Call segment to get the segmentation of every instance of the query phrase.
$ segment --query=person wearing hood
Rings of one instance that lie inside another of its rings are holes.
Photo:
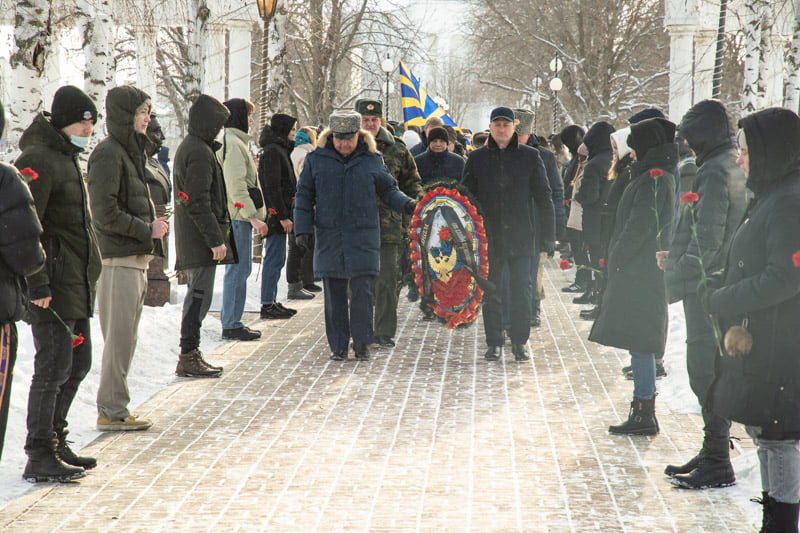
[[[216,139],[230,115],[228,108],[212,96],[201,94],[189,109],[188,132],[176,151],[174,162],[174,190],[176,264],[174,269],[185,271],[188,279],[186,295],[183,303],[180,336],[180,354],[175,373],[182,377],[219,377],[224,368],[206,363],[200,348],[200,328],[212,301],[216,268],[220,264],[237,264],[238,257],[232,230],[229,206],[222,168],[216,154],[223,147]]]
[[[665,119],[654,118],[633,125],[627,141],[636,162],[631,167],[631,182],[623,191],[616,213],[613,232],[606,262],[607,282],[603,297],[603,303],[589,336],[589,340],[607,346],[628,350],[631,356],[634,390],[628,418],[624,423],[608,427],[611,434],[628,435],[656,435],[659,430],[654,408],[656,389],[655,354],[662,353],[666,343],[667,321],[667,304],[662,271],[657,266],[655,253],[670,242],[674,204],[674,176],[664,169],[674,167],[677,157],[677,146],[674,141],[676,126]]]
[[[686,327],[686,362],[690,385],[701,406],[704,423],[704,437],[701,451],[684,465],[668,465],[664,473],[672,477],[672,483],[679,487],[697,489],[732,485],[736,480],[729,456],[730,421],[720,417],[708,408],[708,393],[714,379],[719,350],[712,325],[697,296],[697,285],[705,276],[722,269],[734,233],[745,212],[747,201],[744,172],[736,165],[737,152],[734,143],[735,129],[723,104],[715,100],[704,100],[694,105],[684,116],[679,127],[679,134],[696,153],[697,173],[690,189],[700,197],[697,201],[683,206],[672,243],[667,250],[658,253],[659,262],[664,269],[668,301],[672,303],[682,300]],[[702,266],[698,260],[702,256]]]
[[[302,173],[306,156],[316,148],[317,138],[317,132],[311,127],[306,126],[299,129],[295,135],[294,142],[294,148],[291,152],[290,157],[296,178]]]
[[[709,393],[710,407],[720,417],[742,423],[756,444],[761,474],[763,514],[763,531],[797,532],[800,491],[800,367],[798,359],[800,303],[800,117],[788,109],[770,108],[749,115],[739,121],[737,163],[746,177],[746,187],[755,194],[730,242],[721,288],[715,289],[713,283],[698,286],[700,301],[718,322],[725,335],[726,356],[716,357],[716,376]]]
[[[465,163],[464,159],[448,150],[448,133],[444,128],[438,127],[432,129],[428,136],[428,149],[414,158],[421,180],[421,184],[425,185],[437,181],[460,181]]]
[[[17,355],[18,337],[16,322],[24,318],[29,306],[29,297],[25,276],[32,277],[45,266],[45,255],[40,239],[43,232],[31,192],[25,182],[25,177],[33,183],[33,174],[27,172],[23,177],[13,166],[0,161],[0,226],[3,230],[0,234],[0,458],[2,454],[10,407],[12,378]],[[83,476],[82,468],[70,468],[60,460],[53,446],[54,421],[62,418],[51,411],[35,421],[41,429],[41,439],[35,447],[26,450],[34,463],[31,468],[26,468],[28,475],[34,474],[34,481],[43,474],[55,477],[54,481]],[[38,387],[34,396],[55,400],[57,390],[69,377],[69,364],[73,351],[62,345],[58,353],[35,355],[34,375],[38,386],[50,375],[53,382],[50,387]],[[4,108],[0,102],[0,136],[5,130]],[[37,126],[49,126],[54,134],[59,132],[48,122],[45,113],[40,113],[42,123]],[[49,364],[59,359],[60,354],[66,364],[41,366],[45,358]],[[50,160],[41,160],[37,166],[42,172]],[[31,138],[23,134],[25,145],[30,151]],[[65,135],[60,139],[62,148],[69,144]],[[69,339],[63,328],[55,334]],[[40,155],[53,149],[43,145]],[[84,127],[90,129],[94,125],[90,119]],[[81,199],[86,214],[85,194]],[[76,183],[83,187],[79,176]],[[70,397],[65,405],[69,406]]]
[[[565,225],[565,238],[569,244],[569,248],[562,248],[562,258],[565,254],[571,258],[577,266],[589,266],[589,259],[583,245],[581,224],[582,220],[581,204],[575,201],[574,196],[580,186],[588,153],[582,141],[586,130],[580,125],[569,125],[560,132],[559,137],[569,153],[570,159],[566,164],[562,177],[564,191],[566,220]],[[584,293],[589,289],[592,272],[584,268],[577,268],[573,283],[561,289],[565,293]]]
[[[314,294],[304,288],[304,280],[313,285],[313,273],[304,272],[304,264],[310,261],[310,254],[296,245],[292,217],[293,200],[296,189],[296,178],[289,154],[293,145],[297,122],[296,118],[282,113],[277,113],[271,117],[270,124],[263,126],[259,141],[262,149],[257,172],[265,198],[265,206],[268,210],[267,221],[269,229],[262,255],[261,319],[286,319],[296,315],[296,310],[285,307],[277,301],[277,286],[281,271],[285,263],[289,299],[312,299]],[[289,238],[289,262],[286,261],[287,234]]]
[[[358,113],[331,114],[329,126],[320,137],[317,149],[309,154],[298,184],[294,213],[296,239],[299,246],[310,249],[312,235],[315,231],[314,262],[315,274],[324,280],[326,334],[331,352],[330,360],[341,361],[347,359],[349,341],[352,337],[356,360],[369,360],[369,344],[373,342],[373,287],[378,274],[381,248],[381,226],[376,196],[391,209],[408,214],[413,213],[417,201],[400,192],[395,179],[387,171],[372,135],[361,127],[362,119]]]
[[[253,103],[245,99],[235,98],[223,102],[230,114],[225,126],[222,149],[216,153],[222,166],[228,202],[227,206],[232,222],[232,236],[238,256],[238,262],[225,267],[222,302],[220,316],[223,339],[250,341],[261,337],[261,331],[251,329],[242,322],[247,293],[247,280],[252,270],[252,230],[262,237],[267,234],[266,211],[254,161],[248,146],[255,108]]]
[[[147,139],[145,173],[148,189],[158,217],[163,216],[169,211],[172,194],[172,187],[169,175],[164,166],[158,161],[157,156],[161,151],[165,136],[155,113],[151,113],[150,122],[147,127]],[[163,256],[154,256],[149,264],[147,274],[148,279],[145,305],[156,306],[161,306],[169,301],[170,285],[168,277],[164,274],[164,267],[169,263],[168,246],[162,246]],[[167,232],[162,239],[163,244],[168,242],[169,232]]]
[[[484,328],[487,350],[483,357],[489,361],[496,361],[501,357],[504,338],[503,310],[507,301],[510,311],[510,337],[515,361],[524,362],[530,359],[526,347],[530,335],[531,321],[531,275],[535,241],[538,233],[541,238],[541,251],[549,253],[555,248],[555,219],[550,187],[544,165],[537,150],[519,143],[513,111],[506,106],[494,108],[490,115],[490,135],[486,146],[474,150],[470,155],[465,166],[462,183],[482,206],[487,237],[490,269],[489,280],[497,288],[494,294],[488,294],[483,302]],[[509,284],[513,289],[507,297],[503,287],[504,269],[508,269]]]
[[[401,213],[379,202],[379,211],[381,231],[380,267],[375,284],[375,307],[374,326],[375,342],[384,347],[393,347],[397,326],[398,284],[400,276],[401,253],[408,253],[405,237],[409,225]],[[355,109],[361,116],[361,128],[369,132],[374,138],[390,175],[394,178],[400,191],[416,200],[422,196],[421,180],[415,161],[402,140],[391,135],[381,124],[383,115],[381,102],[376,100],[362,99],[356,102]]]
[[[150,121],[151,103],[149,95],[134,86],[118,86],[109,91],[106,100],[108,136],[98,144],[89,158],[87,182],[94,228],[97,235],[103,266],[98,285],[97,301],[104,340],[103,358],[97,396],[97,429],[101,431],[149,429],[151,421],[139,418],[128,410],[130,399],[127,378],[136,347],[138,326],[146,292],[148,264],[154,255],[162,255],[162,238],[169,228],[165,217],[156,217],[146,181],[146,131]]]
[[[597,271],[601,270],[600,261],[606,255],[602,237],[601,214],[603,203],[609,184],[607,178],[613,157],[610,134],[614,132],[615,128],[607,122],[601,121],[592,125],[583,140],[588,152],[588,158],[584,170],[580,188],[576,191],[574,199],[581,204],[582,214],[581,226],[583,246],[587,250],[591,268],[589,272],[594,274],[589,277],[589,286],[583,295],[573,300],[576,304],[596,304],[599,300],[597,295],[599,286],[602,282],[598,280]]]
[[[517,123],[517,131],[520,144],[531,146],[537,150],[544,164],[551,192],[555,216],[556,232],[556,240],[561,241],[565,240],[566,220],[566,213],[564,203],[563,183],[558,168],[555,155],[550,150],[543,146],[533,130],[534,113],[526,109],[513,109]],[[537,241],[532,263],[532,305],[531,326],[536,327],[541,325],[540,312],[540,301],[544,294],[542,280],[544,264],[547,255],[539,253],[541,236],[537,231]]]

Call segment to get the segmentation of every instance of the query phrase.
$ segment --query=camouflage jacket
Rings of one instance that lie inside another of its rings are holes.
[[[377,146],[383,156],[384,162],[389,172],[398,183],[399,189],[408,196],[417,200],[422,196],[421,180],[414,159],[402,140],[391,135],[385,128],[382,127],[376,138]],[[378,200],[381,231],[381,243],[398,244],[403,242],[403,235],[408,225],[408,216],[392,210]]]

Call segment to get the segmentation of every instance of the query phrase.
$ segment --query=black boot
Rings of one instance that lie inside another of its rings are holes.
[[[773,517],[773,507],[775,503],[775,500],[771,498],[766,491],[762,491],[762,498],[752,498],[749,500],[762,505],[762,526],[758,533],[768,533],[775,531]]]
[[[649,400],[643,399],[635,398],[631,403],[628,419],[621,424],[609,427],[609,432],[613,434],[624,435],[656,435],[659,431],[658,423],[655,416],[654,407],[655,398]]]
[[[798,533],[798,523],[800,504],[796,503],[786,503],[777,501],[772,498],[771,507],[771,515],[772,521],[771,528],[764,531],[779,533]]]
[[[671,477],[677,475],[689,474],[699,465],[703,458],[704,454],[704,449],[701,449],[700,452],[686,463],[682,465],[674,465],[668,464],[664,471],[664,474]]]
[[[596,303],[596,297],[597,295],[595,285],[593,281],[590,281],[585,292],[580,296],[573,299],[573,303],[580,304],[592,304]]]
[[[55,439],[50,443],[39,445],[25,450],[28,456],[28,460],[22,478],[31,483],[42,482],[67,482],[85,477],[86,474],[83,468],[68,466],[61,461],[56,454],[56,450],[58,441]]]
[[[80,467],[87,470],[97,467],[97,462],[95,458],[86,456],[79,456],[69,447],[70,441],[65,440],[68,434],[68,430],[63,430],[63,432],[56,432],[58,443],[56,451],[58,457],[62,462],[73,466]]]
[[[680,488],[693,489],[701,489],[731,486],[735,483],[735,475],[730,459],[730,421],[720,417],[704,406],[702,411],[704,422],[704,437],[702,449],[698,455],[699,461],[689,473],[676,473],[671,480],[672,484]],[[688,462],[686,466],[691,466]]]
[[[354,342],[353,347],[355,355],[356,361],[369,361],[369,352],[368,345],[364,343]]]
[[[599,304],[589,309],[582,310],[579,315],[581,319],[586,320],[596,320],[599,315],[600,310],[600,306]]]

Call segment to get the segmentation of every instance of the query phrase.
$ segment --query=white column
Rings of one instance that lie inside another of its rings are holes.
[[[711,98],[712,94],[713,78],[713,74],[716,50],[716,37],[717,33],[715,30],[703,29],[696,32],[694,36],[695,48],[694,69],[694,85],[693,104],[704,99]]]
[[[157,65],[156,56],[158,32],[158,27],[149,25],[135,26],[135,34],[137,50],[136,67],[137,71],[136,80],[137,87],[148,94],[154,102],[157,100]]]
[[[242,98],[254,101],[251,97],[251,24],[229,24],[229,50],[228,94],[232,97]]]
[[[670,34],[671,42],[670,52],[669,97],[669,119],[677,123],[692,105],[693,69],[693,55],[694,37],[696,26],[688,25],[676,25],[667,27]]]
[[[204,92],[222,101],[226,99],[226,59],[227,55],[225,34],[226,36],[226,31],[224,26],[219,24],[209,24],[208,29],[207,52],[205,60],[205,72],[206,76]],[[231,93],[230,97],[235,97]]]

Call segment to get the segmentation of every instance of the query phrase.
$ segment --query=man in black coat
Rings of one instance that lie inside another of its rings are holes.
[[[700,197],[693,205],[684,205],[669,251],[658,254],[663,269],[665,263],[665,282],[670,303],[683,300],[686,329],[686,358],[690,384],[702,408],[704,423],[704,441],[700,453],[682,466],[668,465],[664,473],[673,476],[673,483],[680,487],[697,489],[732,485],[736,479],[729,457],[729,436],[730,422],[710,411],[707,396],[715,376],[715,363],[720,354],[711,323],[696,294],[698,284],[703,276],[722,269],[734,233],[745,212],[747,202],[744,175],[736,163],[737,153],[734,144],[735,131],[724,106],[717,100],[705,100],[696,104],[684,115],[679,128],[680,134],[696,154],[697,172],[691,190]]]
[[[427,136],[428,142],[428,149],[414,158],[423,185],[442,180],[460,181],[465,163],[465,159],[448,150],[448,131],[440,126],[432,129]]]
[[[510,296],[510,334],[513,353],[517,361],[527,361],[529,357],[525,349],[530,333],[531,311],[531,295],[530,278],[537,224],[541,226],[542,250],[548,253],[554,249],[555,235],[554,209],[546,172],[539,153],[536,149],[520,144],[515,128],[514,112],[509,107],[497,107],[491,113],[489,129],[491,133],[486,145],[472,152],[465,167],[462,182],[475,197],[481,206],[487,234],[490,271],[489,278],[498,289],[498,293],[486,295],[483,308],[485,337],[488,347],[485,358],[491,361],[499,359],[503,340],[502,310],[504,306],[502,288],[503,271],[507,269],[512,290]],[[534,202],[539,215],[534,224]]]
[[[0,456],[1,458],[9,411],[11,385],[18,344],[17,331],[15,322],[23,318],[28,304],[27,288],[24,276],[33,275],[43,267],[45,260],[44,252],[39,240],[42,233],[42,229],[37,216],[31,194],[15,168],[0,161],[0,226],[3,230],[0,234]],[[4,131],[5,124],[3,107],[0,102],[0,132]]]

